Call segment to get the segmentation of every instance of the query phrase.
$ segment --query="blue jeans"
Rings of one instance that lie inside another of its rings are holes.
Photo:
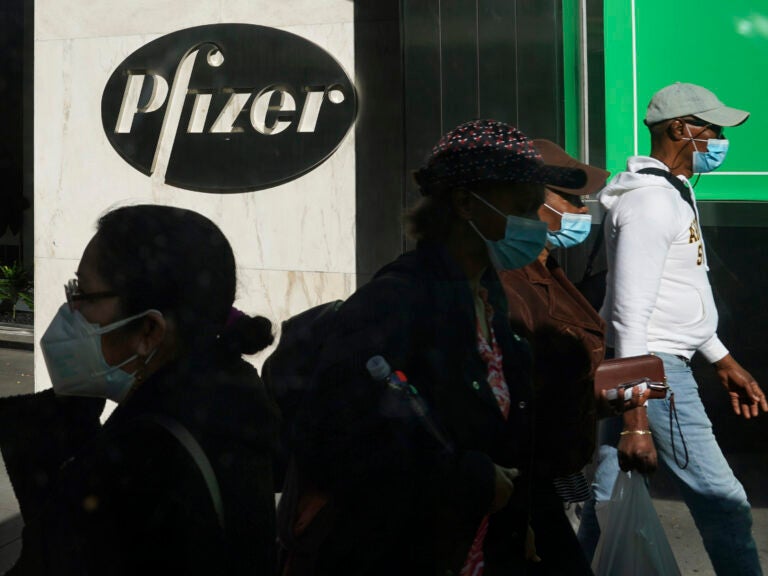
[[[747,576],[762,575],[755,543],[751,532],[752,522],[750,506],[743,488],[732,472],[717,443],[700,397],[697,384],[687,363],[672,354],[656,353],[663,360],[668,382],[673,392],[680,425],[689,453],[689,465],[683,470],[675,462],[670,434],[670,400],[652,400],[648,402],[648,417],[659,459],[671,472],[693,517],[716,573],[720,575]],[[620,416],[601,422],[597,468],[592,486],[593,498],[587,502],[583,511],[578,536],[587,557],[592,559],[600,534],[600,530],[595,513],[595,504],[609,500],[619,469],[616,447],[623,424]],[[675,451],[679,462],[684,462],[684,453],[677,425],[673,422]]]

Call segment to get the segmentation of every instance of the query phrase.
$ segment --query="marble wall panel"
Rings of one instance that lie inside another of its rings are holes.
[[[235,306],[252,315],[258,314],[267,317],[273,322],[276,337],[275,344],[279,340],[281,322],[315,305],[341,298],[353,291],[355,284],[355,275],[350,274],[260,270],[240,268],[238,278],[238,291]],[[274,344],[268,349],[249,358],[258,368],[274,348]]]
[[[155,177],[145,176],[125,162],[110,145],[102,129],[100,104],[103,88],[111,73],[128,55],[160,35],[190,26],[223,22],[247,22],[282,28],[311,40],[334,56],[351,77],[354,72],[354,46],[353,3],[348,0],[232,1],[201,3],[138,0],[128,3],[75,0],[43,0],[35,3],[35,210],[36,338],[42,334],[62,300],[62,284],[72,276],[84,247],[93,234],[98,217],[112,207],[146,202],[174,205],[200,211],[219,225],[231,242],[241,269],[240,296],[244,310],[254,306],[277,322],[315,303],[346,296],[353,290],[355,269],[355,156],[354,129],[350,131],[334,154],[318,168],[295,180],[278,187],[252,193],[221,195],[193,192],[170,187]],[[47,373],[38,349],[35,356],[40,388],[48,386]]]
[[[278,2],[271,0],[222,0],[221,17],[223,22],[235,22],[248,21],[253,23],[277,27],[284,27],[300,25],[314,26],[323,24],[347,22],[351,23],[354,19],[354,0],[293,0]]]
[[[305,25],[312,26],[354,21],[354,2],[350,0],[290,0],[279,2],[272,0],[225,0],[198,2],[179,0],[132,0],[128,2],[117,0],[36,0],[35,5],[35,39],[46,40],[98,37],[108,37],[152,33],[161,34],[188,27],[219,22],[246,22],[274,27]]]
[[[222,2],[227,0],[198,2],[179,0],[132,0],[128,2],[121,0],[35,0],[35,39],[39,41],[99,37],[112,37],[152,33],[161,34],[180,29],[198,25],[220,22]]]
[[[77,228],[86,225],[86,233],[99,215],[114,204],[148,201],[178,205],[201,211],[218,222],[226,220],[228,230],[237,231],[233,238],[243,238],[242,253],[248,256],[247,265],[282,269],[354,271],[354,135],[351,131],[330,159],[303,177],[276,188],[253,193],[219,196],[177,189],[142,174],[124,162],[112,148],[103,132],[100,116],[101,92],[106,79],[123,58],[153,37],[107,38],[38,43],[40,57],[36,71],[36,85],[51,85],[52,90],[36,91],[36,215],[38,235],[35,243],[43,257],[76,257],[87,239]],[[342,36],[353,33],[350,26],[329,25],[315,34],[314,41],[336,42],[338,50],[328,50],[351,66],[353,46]]]

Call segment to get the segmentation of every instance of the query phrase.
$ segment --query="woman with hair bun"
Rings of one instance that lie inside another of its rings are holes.
[[[271,462],[277,435],[277,414],[254,367],[240,357],[266,348],[273,342],[272,325],[266,318],[249,316],[233,308],[236,284],[235,259],[228,241],[214,223],[193,211],[167,206],[143,205],[118,208],[103,216],[79,263],[77,277],[66,285],[66,299],[40,341],[54,390],[0,402],[0,441],[25,522],[22,555],[12,574],[103,575],[142,574],[271,574],[274,569],[274,503]],[[98,420],[106,397],[119,404],[102,426]],[[8,423],[15,421],[24,429],[24,450],[16,448],[22,441]]]

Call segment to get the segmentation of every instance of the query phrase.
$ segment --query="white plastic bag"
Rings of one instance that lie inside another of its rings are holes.
[[[680,576],[680,572],[668,541],[649,494],[642,475],[637,472],[620,472],[613,490],[611,500],[598,510],[598,518],[601,528],[601,534],[592,564],[592,568],[596,576]]]

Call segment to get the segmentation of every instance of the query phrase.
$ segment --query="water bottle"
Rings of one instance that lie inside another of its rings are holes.
[[[386,382],[389,387],[399,392],[409,394],[416,394],[417,390],[408,384],[407,378],[403,372],[399,371],[393,371],[391,367],[384,357],[377,355],[370,358],[366,364],[366,368],[373,379],[380,382]]]
[[[448,451],[452,450],[451,445],[439,427],[429,414],[429,410],[424,399],[419,396],[417,389],[408,383],[406,375],[398,370],[393,371],[391,367],[384,357],[377,355],[370,358],[366,363],[366,368],[373,379],[379,382],[385,382],[390,388],[407,397],[408,403],[428,432]]]

